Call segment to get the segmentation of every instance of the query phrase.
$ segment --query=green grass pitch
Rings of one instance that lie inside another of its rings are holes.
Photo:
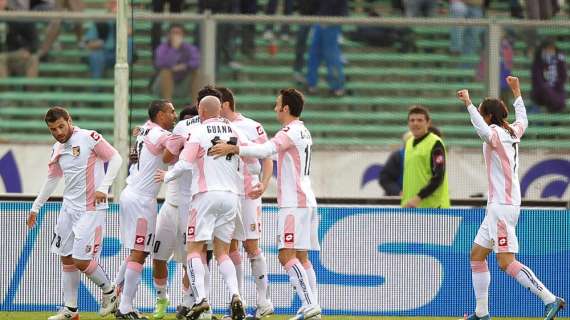
[[[460,317],[379,317],[363,316],[359,317],[347,316],[328,316],[325,315],[321,318],[328,320],[421,320],[425,319],[428,320],[456,320]],[[0,319],[5,320],[45,320],[54,313],[36,312],[0,312]],[[98,320],[107,319],[111,320],[115,318],[109,316],[105,318],[101,318],[94,313],[80,313],[80,320]],[[493,319],[502,320],[538,320],[544,318],[517,318],[493,317]],[[263,319],[272,320],[288,320],[291,316],[278,315],[265,318]],[[168,314],[165,320],[171,320],[175,319],[174,314]],[[570,320],[570,318],[556,318],[560,320]],[[150,315],[146,314],[151,319]]]

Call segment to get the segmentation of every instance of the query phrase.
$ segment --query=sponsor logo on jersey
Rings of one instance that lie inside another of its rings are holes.
[[[80,154],[80,146],[75,146],[73,147],[72,148],[72,155],[76,157],[78,157]]]
[[[257,126],[256,129],[258,135],[263,135],[264,133],[263,128],[261,126]]]
[[[193,226],[189,226],[188,229],[188,236],[194,236],[195,234],[195,227]]]
[[[500,247],[504,247],[508,245],[507,237],[498,237],[498,246]]]
[[[135,244],[139,245],[143,245],[145,241],[145,236],[141,235],[136,235],[135,240]]]
[[[285,233],[284,235],[284,239],[285,243],[294,243],[294,233]]]

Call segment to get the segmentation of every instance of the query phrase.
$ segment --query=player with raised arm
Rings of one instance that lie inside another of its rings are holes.
[[[176,119],[176,113],[173,104],[166,100],[156,100],[151,102],[148,111],[149,119],[140,129],[136,144],[138,159],[137,163],[131,165],[127,179],[127,186],[122,192],[120,198],[120,236],[122,245],[130,250],[130,254],[119,270],[119,275],[124,271],[124,283],[119,307],[116,313],[116,319],[148,319],[133,308],[133,302],[141,280],[143,265],[148,254],[152,251],[155,233],[155,228],[157,216],[157,204],[156,200],[161,184],[155,182],[153,178],[154,172],[159,168],[166,168],[167,164],[163,162],[163,150],[169,146],[165,143],[171,134],[169,131],[172,127]]]
[[[262,207],[261,196],[265,191],[273,174],[273,160],[269,157],[262,160],[262,165],[257,158],[245,158],[241,159],[247,164],[251,178],[244,182],[249,184],[245,190],[252,190],[241,199],[241,220],[244,224],[236,229],[230,248],[230,256],[235,266],[240,290],[242,290],[243,272],[241,265],[241,255],[239,251],[239,241],[243,241],[243,245],[250,261],[252,274],[255,282],[257,303],[255,317],[260,318],[274,313],[274,307],[268,296],[268,271],[266,259],[259,245],[259,240],[261,236],[261,219]],[[222,93],[222,108],[221,115],[230,121],[250,141],[257,143],[263,143],[268,140],[265,130],[261,124],[236,112],[234,95],[230,89],[223,87],[216,87]]]
[[[29,229],[35,226],[37,214],[56,188],[59,181],[63,176],[65,182],[62,207],[59,214],[51,243],[51,251],[60,256],[62,264],[62,284],[64,305],[57,314],[48,318],[50,320],[79,319],[77,300],[81,272],[101,289],[103,294],[99,315],[106,316],[115,310],[117,302],[116,290],[98,261],[101,252],[105,226],[105,215],[108,207],[107,200],[108,191],[118,172],[122,163],[122,159],[117,151],[96,131],[82,129],[73,125],[71,117],[65,108],[53,107],[48,110],[44,119],[52,135],[57,141],[53,146],[48,168],[48,176],[32,206],[27,219]],[[104,172],[104,162],[108,162],[108,169]]]
[[[153,319],[163,319],[170,303],[167,292],[168,276],[167,262],[170,258],[179,263],[185,265],[186,255],[186,228],[190,199],[191,172],[186,172],[184,176],[175,181],[170,182],[166,184],[165,200],[158,214],[153,251],[153,280],[157,296]],[[170,146],[163,151],[163,163],[173,163],[178,157],[178,153],[172,154],[169,150],[181,150],[185,142],[189,137],[191,129],[200,123],[196,107],[188,106],[180,112],[180,119],[165,144]],[[189,282],[185,267],[183,281],[183,304],[190,308],[194,302],[187,302],[190,295]]]
[[[218,262],[219,270],[223,277],[232,297],[230,305],[232,319],[240,320],[245,318],[245,312],[238,287],[235,268],[228,255],[231,238],[235,228],[235,220],[238,215],[240,203],[239,199],[243,192],[244,186],[241,160],[236,156],[216,159],[208,154],[211,147],[220,141],[239,141],[237,130],[225,119],[220,117],[221,101],[217,98],[210,95],[201,100],[198,109],[202,122],[200,126],[193,131],[181,154],[180,159],[173,168],[166,173],[157,169],[156,180],[167,182],[176,179],[185,171],[192,170],[192,200],[187,232],[188,250],[187,265],[192,289],[195,293],[196,303],[187,315],[187,319],[198,319],[202,313],[210,309],[204,286],[204,262],[205,256],[203,250],[205,242],[213,239],[214,253]]]
[[[278,242],[279,252],[278,259],[288,273],[290,281],[296,290],[303,305],[293,319],[320,319],[321,309],[317,301],[317,285],[315,272],[308,258],[308,250],[320,250],[317,235],[318,224],[317,205],[309,177],[310,171],[312,140],[310,132],[299,118],[303,109],[304,101],[303,95],[295,89],[283,89],[277,98],[274,110],[280,123],[284,126],[271,140],[264,143],[241,146],[226,144],[218,144],[211,150],[211,154],[218,156],[233,154],[238,154],[243,157],[254,157],[262,159],[277,154],[277,187],[279,211],[278,224],[279,235]]]
[[[515,230],[519,217],[521,200],[520,185],[518,176],[519,160],[519,144],[524,133],[528,126],[526,111],[521,94],[519,79],[510,75],[506,80],[511,89],[514,96],[515,122],[511,124],[507,123],[508,109],[502,100],[487,97],[477,108],[471,102],[468,91],[464,89],[457,92],[457,96],[465,105],[470,115],[471,121],[477,133],[483,141],[483,152],[487,169],[487,174],[489,187],[486,214],[475,238],[470,257],[471,263],[473,287],[476,299],[476,306],[475,313],[465,318],[469,320],[486,320],[490,319],[488,304],[488,294],[490,282],[490,273],[488,268],[487,259],[490,252],[494,250],[500,268],[543,301],[545,305],[545,320],[554,319],[559,310],[563,308],[566,303],[563,299],[552,294],[541,282],[529,267],[524,265],[517,260],[515,255],[519,252],[519,245]]]

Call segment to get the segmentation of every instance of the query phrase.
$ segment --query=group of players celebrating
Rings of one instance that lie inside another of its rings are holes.
[[[55,189],[61,177],[65,180],[63,202],[51,244],[51,250],[61,257],[64,306],[48,320],[79,319],[77,300],[81,272],[103,290],[99,315],[104,316],[114,313],[116,319],[148,319],[133,307],[146,257],[152,252],[153,266],[153,280],[157,296],[153,319],[163,319],[170,303],[167,291],[167,262],[170,258],[183,265],[183,299],[177,310],[176,319],[213,319],[212,311],[208,300],[210,262],[212,251],[230,295],[228,319],[246,319],[245,302],[242,297],[243,273],[239,247],[242,242],[250,263],[256,291],[256,308],[251,318],[257,319],[273,314],[274,308],[268,293],[267,261],[259,245],[261,233],[261,198],[273,174],[273,156],[277,159],[278,229],[278,257],[303,305],[292,319],[321,319],[321,309],[317,301],[317,284],[315,272],[308,257],[308,250],[319,250],[317,205],[309,177],[312,141],[310,133],[299,118],[304,107],[304,96],[296,89],[282,89],[276,99],[274,111],[283,127],[272,139],[268,138],[261,124],[236,112],[234,95],[229,88],[205,86],[198,94],[196,106],[186,108],[181,112],[178,124],[174,104],[165,100],[152,101],[148,110],[149,121],[136,128],[136,142],[129,166],[129,174],[119,199],[121,244],[131,252],[121,265],[113,282],[98,262],[104,233],[108,191],[123,162],[117,151],[96,131],[81,129],[73,124],[69,112],[61,107],[50,108],[45,117],[46,124],[56,140],[48,166],[48,176],[28,215],[27,226],[34,227],[38,211]],[[158,214],[157,197],[163,181],[166,185],[165,201]]]

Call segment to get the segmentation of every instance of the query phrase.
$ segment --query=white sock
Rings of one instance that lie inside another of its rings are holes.
[[[236,275],[238,287],[239,292],[241,293],[243,289],[243,285],[244,277],[243,272],[241,255],[238,249],[235,251],[231,252],[230,251],[229,256],[234,265],[236,271]]]
[[[476,305],[475,314],[479,317],[485,316],[489,314],[488,301],[488,294],[490,283],[490,273],[488,267],[487,260],[483,261],[471,261],[472,278],[472,282],[475,296],[476,300]]]
[[[134,311],[132,305],[138,289],[141,280],[143,265],[137,262],[129,261],[126,270],[125,275],[125,279],[119,307],[120,312],[124,314]]]
[[[193,292],[190,287],[183,287],[183,294],[182,305],[187,307],[190,308],[196,303]]]
[[[156,290],[157,297],[161,299],[168,298],[167,293],[167,278],[160,279],[156,278],[153,277],[153,283]]]
[[[311,289],[312,292],[315,298],[315,300],[314,304],[318,304],[318,291],[316,274],[313,267],[312,263],[308,260],[307,262],[303,264],[303,266],[307,275]]]
[[[219,272],[221,273],[224,280],[229,291],[232,296],[235,294],[240,294],[237,280],[236,271],[234,264],[231,260],[227,255],[220,256],[222,257],[217,257],[219,268]]]
[[[73,265],[63,265],[63,269],[61,281],[62,283],[63,294],[64,306],[72,308],[77,308],[78,292],[79,287],[80,283],[80,271]]]
[[[194,294],[196,302],[201,302],[206,296],[204,285],[204,276],[205,272],[203,264],[199,254],[188,254],[187,268],[190,281],[190,285]]]
[[[267,303],[268,298],[268,271],[266,259],[261,249],[258,249],[255,255],[250,257],[250,261],[252,273],[255,282],[256,288],[257,303],[258,305]]]
[[[203,279],[205,296],[206,298],[209,297],[210,291],[210,287],[211,283],[210,278],[210,265],[208,264],[207,257],[206,253],[202,253],[201,256],[203,266],[204,270],[204,275]]]
[[[506,272],[511,276],[517,280],[524,288],[526,288],[541,299],[545,304],[553,303],[557,299],[544,285],[536,276],[531,269],[516,260],[507,266]]]
[[[122,287],[124,283],[125,274],[129,260],[129,256],[126,257],[126,258],[121,265],[120,264],[119,270],[114,281],[117,287],[122,288]]]
[[[102,289],[103,293],[109,293],[112,289],[112,285],[110,280],[108,276],[96,260],[92,260],[88,266],[84,271],[85,275],[95,284]]]
[[[294,258],[289,261],[285,266],[285,270],[287,271],[291,283],[295,289],[301,301],[303,306],[311,305],[316,304],[316,300],[312,292],[306,272],[301,264],[298,259]]]

